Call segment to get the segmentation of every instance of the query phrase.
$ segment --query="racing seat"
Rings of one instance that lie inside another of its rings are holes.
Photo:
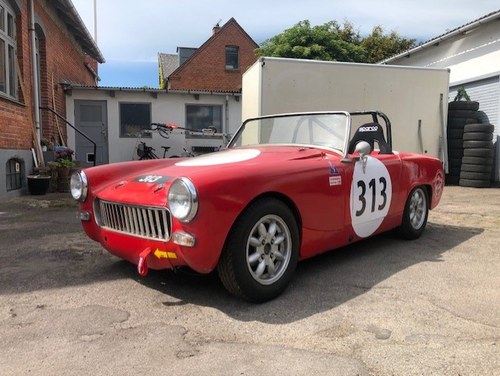
[[[376,141],[380,150],[380,154],[392,154],[392,150],[386,141],[384,135],[383,130],[380,124],[374,122],[361,125],[356,131],[354,135],[349,144],[348,153],[353,153],[357,144],[361,141],[365,141],[369,143],[373,151],[375,142]]]

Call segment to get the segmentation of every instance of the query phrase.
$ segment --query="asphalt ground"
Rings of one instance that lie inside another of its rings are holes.
[[[430,213],[428,226],[423,236],[415,241],[404,241],[391,234],[385,234],[300,263],[291,284],[282,296],[268,303],[256,305],[238,300],[227,293],[215,275],[201,276],[190,272],[153,271],[145,278],[138,277],[134,266],[112,256],[84,235],[75,214],[77,208],[67,195],[27,196],[0,203],[0,375],[376,375],[500,375],[500,189],[481,189],[446,187],[441,204]]]

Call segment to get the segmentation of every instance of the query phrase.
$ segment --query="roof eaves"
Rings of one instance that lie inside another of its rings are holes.
[[[69,30],[81,46],[85,53],[86,53],[100,63],[104,63],[105,60],[95,41],[89,32],[77,11],[70,0],[54,0],[52,3],[58,12],[61,20],[65,23]]]
[[[78,89],[85,90],[108,91],[122,91],[137,92],[160,93],[196,94],[219,95],[232,95],[237,96],[241,95],[241,91],[223,90],[190,89],[162,89],[158,88],[136,87],[125,87],[103,86],[82,85],[80,84],[74,83],[67,81],[65,81],[60,83],[65,90]]]
[[[416,52],[424,49],[435,44],[453,37],[460,33],[464,33],[481,25],[489,22],[498,18],[500,19],[500,10],[492,12],[480,18],[470,22],[436,37],[424,42],[417,46],[413,48],[395,55],[384,60],[379,62],[378,64],[387,64],[392,62],[402,57],[408,56]]]

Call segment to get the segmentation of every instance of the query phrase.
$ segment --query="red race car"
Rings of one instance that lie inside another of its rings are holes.
[[[186,266],[200,273],[209,273],[216,269],[223,284],[231,293],[249,301],[261,302],[272,299],[282,293],[291,279],[298,261],[395,228],[407,239],[416,239],[424,232],[429,212],[440,201],[444,184],[443,164],[435,157],[392,151],[391,126],[388,117],[377,111],[362,112],[319,112],[272,115],[245,120],[225,150],[192,158],[178,158],[125,162],[90,168],[74,173],[71,179],[71,193],[80,203],[79,216],[86,234],[113,254],[136,265],[140,274],[144,277],[149,269],[172,269]]]

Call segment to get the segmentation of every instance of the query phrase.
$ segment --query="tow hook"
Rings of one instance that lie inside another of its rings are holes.
[[[148,256],[151,252],[151,248],[148,247],[143,250],[139,255],[139,260],[137,266],[137,270],[140,276],[145,277],[148,273],[147,258]]]

